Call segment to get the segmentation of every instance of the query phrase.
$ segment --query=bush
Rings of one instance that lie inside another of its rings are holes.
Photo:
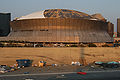
[[[71,45],[71,47],[79,47],[76,45]]]
[[[1,43],[0,42],[0,47],[4,47],[5,46]]]
[[[66,44],[66,47],[70,47],[70,45],[68,44]]]
[[[86,47],[84,44],[80,44],[79,47]]]
[[[89,47],[98,47],[94,44],[92,43],[87,46]]]
[[[105,44],[106,45],[102,45],[102,47],[111,47],[109,45]]]

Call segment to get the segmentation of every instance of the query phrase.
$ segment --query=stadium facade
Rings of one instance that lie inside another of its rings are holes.
[[[51,42],[68,43],[100,43],[109,42],[113,42],[113,38],[112,37],[114,29],[112,28],[114,27],[112,23],[108,22],[100,15],[100,17],[96,17],[96,15],[89,15],[85,13],[80,12],[72,10],[62,9],[49,9],[44,11],[38,12],[37,12],[24,16],[23,16],[12,21],[11,22],[12,31],[10,33],[7,37],[0,37],[0,41],[7,41],[11,40],[16,41],[21,41],[38,42]]]

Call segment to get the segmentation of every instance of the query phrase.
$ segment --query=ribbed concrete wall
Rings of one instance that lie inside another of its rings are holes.
[[[98,21],[83,19],[78,19],[62,18],[45,18],[41,19],[36,19],[24,20],[20,20],[11,22],[11,27],[12,27],[14,31],[23,30],[40,30],[44,29],[51,30],[57,29],[58,30],[80,30],[84,31],[82,30],[89,31],[95,31],[93,30],[102,31],[107,31],[107,24],[106,22]]]
[[[113,40],[109,35],[107,32],[108,30],[108,23],[106,22],[91,20],[84,19],[80,19],[62,18],[43,18],[39,19],[35,19],[21,20],[13,21],[11,22],[11,26],[13,31],[11,32],[7,38],[0,38],[0,40],[13,40],[22,41],[39,42],[72,42],[77,43],[82,42],[87,43],[100,42],[98,43],[105,42],[112,42]]]
[[[11,17],[10,19],[10,13],[0,13],[0,36],[7,36],[9,34],[10,30],[10,21]]]

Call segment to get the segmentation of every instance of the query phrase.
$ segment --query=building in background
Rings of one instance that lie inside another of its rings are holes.
[[[0,37],[7,36],[10,32],[10,28],[11,14],[9,13],[0,13]]]
[[[108,33],[112,38],[114,34],[114,24],[113,24],[110,22],[108,22],[108,27],[107,31],[108,29]]]
[[[118,18],[117,21],[117,37],[120,37],[120,18]]]
[[[120,18],[118,18],[117,21],[117,32],[114,32],[114,42],[116,43],[120,43]]]

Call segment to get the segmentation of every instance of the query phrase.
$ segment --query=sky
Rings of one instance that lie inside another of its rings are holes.
[[[116,31],[117,23],[117,18],[119,18],[120,16],[120,0],[0,0],[0,13],[11,13],[12,15],[11,20],[12,20],[17,17],[24,16],[31,13],[41,11],[47,9],[68,9],[75,10],[86,13],[92,15],[90,14],[100,13],[109,21],[113,23],[115,27],[115,30],[113,31]]]

